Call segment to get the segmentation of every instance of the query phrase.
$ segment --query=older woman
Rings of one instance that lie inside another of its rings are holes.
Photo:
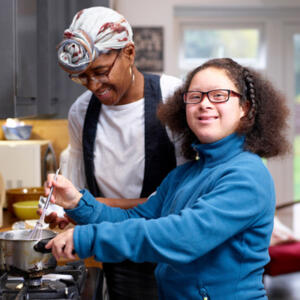
[[[161,76],[141,73],[134,65],[135,48],[131,26],[123,16],[111,9],[103,7],[91,7],[78,12],[74,17],[70,27],[65,30],[63,40],[58,46],[58,62],[67,73],[71,80],[86,87],[87,91],[76,100],[69,111],[69,125],[70,147],[67,166],[63,173],[79,188],[87,187],[98,200],[112,206],[128,208],[143,202],[157,187],[170,170],[175,167],[178,156],[174,147],[174,139],[156,117],[156,107],[181,84],[181,80],[164,74]],[[155,299],[157,291],[153,272],[154,266],[150,264],[137,264],[127,261],[120,264],[103,264],[111,299],[126,299],[130,293],[130,299]],[[69,222],[67,218],[58,218],[54,212],[46,220],[54,225],[59,224],[62,229]]]

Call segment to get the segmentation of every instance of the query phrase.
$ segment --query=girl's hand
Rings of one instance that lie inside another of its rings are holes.
[[[71,209],[76,207],[82,196],[82,195],[74,186],[70,181],[63,176],[58,174],[55,182],[54,179],[55,174],[48,174],[47,179],[47,180],[44,185],[45,191],[45,195],[48,196],[50,192],[50,188],[53,186],[54,187],[52,195],[50,201],[55,204],[59,205],[66,209]]]
[[[74,228],[71,228],[62,233],[57,235],[54,239],[50,240],[44,248],[48,249],[52,248],[52,253],[56,259],[58,261],[60,257],[64,257],[68,259],[74,259],[78,258],[74,255],[74,247],[73,238]]]

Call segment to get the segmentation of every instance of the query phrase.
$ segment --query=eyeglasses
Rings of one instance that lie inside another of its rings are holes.
[[[81,74],[77,75],[73,74],[69,74],[69,78],[73,81],[78,84],[85,85],[85,86],[88,85],[89,81],[92,80],[98,82],[104,83],[108,81],[109,79],[110,72],[111,72],[114,66],[116,61],[118,58],[121,51],[118,51],[118,52],[113,62],[105,72],[98,72],[96,71],[93,75]]]
[[[211,90],[206,92],[196,91],[188,91],[183,93],[183,97],[184,103],[189,104],[195,104],[200,103],[203,99],[206,94],[210,102],[215,103],[220,103],[228,101],[231,95],[235,96],[242,97],[242,95],[232,90],[224,89],[217,89],[215,90]]]

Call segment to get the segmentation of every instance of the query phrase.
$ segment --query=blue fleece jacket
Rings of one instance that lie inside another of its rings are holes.
[[[76,226],[74,232],[74,244],[76,252],[82,258],[94,255],[98,261],[109,262],[118,262],[128,259],[137,262],[157,262],[157,267],[155,273],[158,285],[160,299],[172,300],[197,299],[226,300],[267,299],[262,280],[264,266],[269,260],[268,247],[272,231],[275,206],[275,194],[273,181],[267,169],[258,156],[243,150],[244,138],[234,134],[214,143],[194,145],[201,158],[197,161],[189,162],[173,170],[162,183],[155,193],[151,195],[146,203],[129,210],[109,207],[96,201],[88,191],[84,190],[82,198],[75,209],[66,212],[79,223],[88,225]]]

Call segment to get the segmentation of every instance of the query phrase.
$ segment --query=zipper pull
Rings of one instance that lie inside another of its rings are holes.
[[[201,288],[200,290],[200,294],[201,294],[203,300],[209,300],[209,297],[205,288]]]
[[[199,153],[198,152],[195,146],[194,148],[193,148],[196,153],[195,159],[196,161],[200,159]],[[206,298],[205,300],[207,300]]]

